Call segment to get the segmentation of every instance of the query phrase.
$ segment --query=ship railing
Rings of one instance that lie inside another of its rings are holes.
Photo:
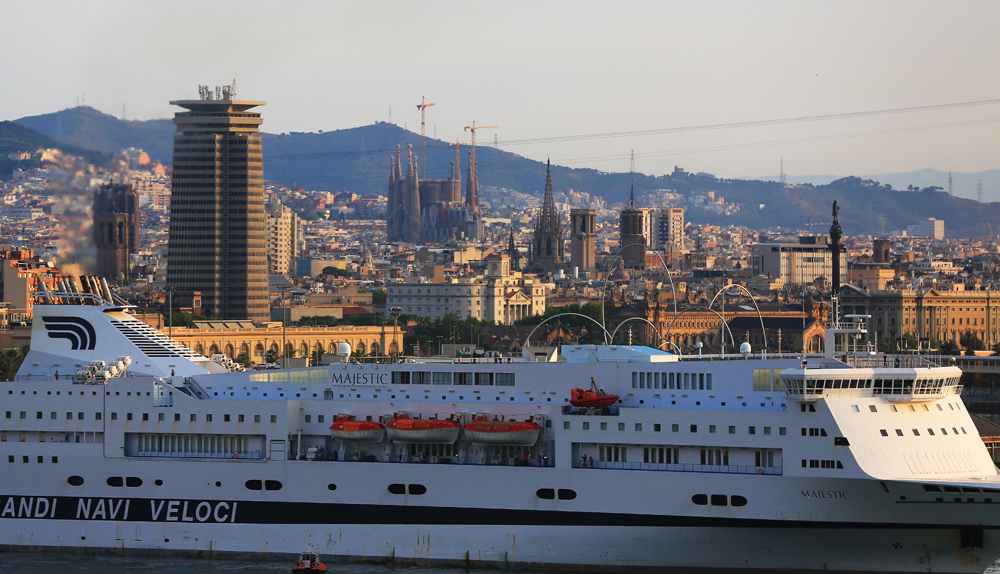
[[[573,468],[617,469],[621,470],[659,471],[704,473],[735,474],[782,475],[782,466],[764,467],[741,465],[712,465],[690,464],[666,464],[631,462],[615,462],[595,461],[592,468],[589,461],[585,467],[582,460],[574,460]]]
[[[849,354],[844,357],[844,362],[854,368],[938,368],[942,365],[931,361],[920,355],[905,354],[859,355]]]
[[[263,451],[259,450],[236,453],[202,453],[180,452],[159,452],[143,451],[136,449],[125,449],[125,456],[139,458],[159,458],[182,459],[217,459],[240,460],[264,460],[264,456]]]

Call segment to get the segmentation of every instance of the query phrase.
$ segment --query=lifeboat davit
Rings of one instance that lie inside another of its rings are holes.
[[[308,572],[327,572],[327,566],[321,562],[317,553],[309,551],[301,553],[298,561],[293,564],[292,570],[293,574],[300,574]]]
[[[541,430],[541,426],[534,422],[498,421],[490,421],[484,416],[479,416],[476,420],[465,425],[464,429],[466,436],[472,444],[489,445],[535,445]]]
[[[389,439],[394,442],[411,443],[426,443],[449,444],[456,442],[461,428],[458,422],[450,419],[442,420],[430,420],[414,419],[404,416],[400,416],[385,424]]]
[[[332,438],[337,440],[354,441],[365,441],[378,442],[382,441],[386,433],[384,425],[376,421],[354,421],[347,417],[335,417],[333,423],[330,428]]]
[[[587,390],[576,388],[571,389],[570,404],[575,407],[592,408],[598,408],[607,407],[615,404],[620,398],[618,395],[608,394],[602,389],[598,388],[593,378],[591,378],[591,389]]]

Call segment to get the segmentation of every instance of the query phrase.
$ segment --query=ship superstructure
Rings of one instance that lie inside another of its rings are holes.
[[[333,557],[413,563],[632,570],[678,568],[924,572],[981,572],[1000,555],[1000,477],[960,397],[960,370],[914,357],[876,355],[839,345],[864,326],[857,316],[831,325],[826,356],[681,356],[641,346],[564,346],[559,361],[404,359],[397,363],[343,362],[301,369],[233,372],[190,351],[135,319],[125,307],[99,297],[70,301],[51,295],[35,308],[31,349],[15,381],[0,384],[3,416],[0,437],[0,539],[7,548],[289,556],[308,546]],[[574,397],[593,384],[594,396],[619,396],[609,407],[573,406]],[[125,356],[131,364],[108,373]]]

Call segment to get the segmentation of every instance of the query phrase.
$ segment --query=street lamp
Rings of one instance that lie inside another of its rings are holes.
[[[439,343],[439,356],[442,355],[443,355],[442,350],[442,346],[441,339],[442,341],[442,336],[438,335],[440,336],[437,336]]]
[[[401,353],[402,349],[401,344],[397,342],[398,332],[398,318],[402,311],[402,307],[390,307],[388,311],[394,320],[393,338],[393,342],[396,343],[397,353]]]
[[[284,303],[285,290],[289,287],[283,285],[281,288],[281,303],[282,325],[282,338],[281,361],[281,368],[287,368],[287,353],[286,330],[286,313]]]
[[[168,294],[168,337],[172,338],[172,294],[175,289],[174,287],[168,287],[164,287]]]

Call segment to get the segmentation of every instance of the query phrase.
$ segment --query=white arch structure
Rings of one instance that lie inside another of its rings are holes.
[[[709,309],[713,305],[720,295],[721,295],[730,288],[737,288],[742,290],[750,299],[754,306],[759,318],[761,326],[764,349],[767,349],[766,332],[761,312],[753,296],[747,288],[740,284],[733,283],[725,286],[717,292],[709,304]],[[735,344],[735,340],[731,342]],[[730,331],[730,335],[732,335],[731,330]]]
[[[617,325],[610,335],[611,341],[613,345],[614,337],[618,330],[620,328],[626,323],[633,320],[643,321],[651,327],[652,327],[656,334],[659,339],[659,342],[662,343],[663,338],[656,326],[648,320],[642,317],[629,317]]]
[[[716,311],[708,307],[701,305],[693,305],[686,308],[676,315],[669,325],[666,331],[665,338],[668,338],[673,325],[680,316],[689,311],[700,310],[705,310],[714,313],[720,320],[723,331],[723,338],[725,330],[728,330],[732,341],[734,338],[731,331],[721,315]],[[725,355],[725,348],[723,345],[722,350],[722,354]]]
[[[570,312],[564,312],[552,316],[544,320],[532,329],[529,333],[522,348],[530,347],[530,338],[539,327],[551,320],[559,317],[568,315],[582,317],[594,322],[604,332],[605,338],[605,344],[608,344],[609,340],[609,334],[608,332],[601,323],[586,315]]]
[[[602,318],[601,322],[606,328],[606,317],[605,313],[606,297],[606,290],[610,277],[610,273],[611,265],[620,257],[624,250],[634,246],[641,246],[645,247],[645,243],[633,243],[620,248],[619,250],[606,265],[606,275],[602,291]],[[667,273],[668,280],[670,284],[672,292],[672,297],[675,319],[678,314],[676,293],[670,272],[664,260],[660,254],[653,250],[647,250],[646,253],[652,253],[658,257],[664,269]]]

